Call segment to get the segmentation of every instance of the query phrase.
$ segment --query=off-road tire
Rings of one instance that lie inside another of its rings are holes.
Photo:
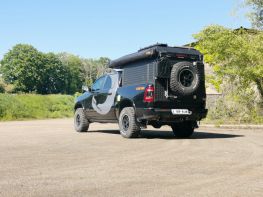
[[[181,123],[175,123],[171,125],[171,127],[175,136],[178,138],[187,138],[191,136],[194,132],[194,128],[195,128],[193,123],[191,122],[183,122]]]
[[[197,66],[190,62],[179,62],[175,64],[172,67],[170,79],[170,87],[172,91],[176,94],[180,96],[185,96],[193,94],[198,88],[200,85],[201,74],[198,70]],[[185,77],[187,78],[184,78],[183,73],[186,73],[188,72],[188,75],[186,74]],[[187,83],[188,82],[187,86],[185,83]],[[189,80],[188,77],[186,77],[189,76]]]
[[[128,138],[134,138],[139,136],[140,132],[140,127],[136,119],[135,112],[134,108],[132,107],[125,107],[127,108],[123,108],[120,114],[119,119],[119,125],[120,133],[123,137]]]
[[[81,108],[77,108],[75,112],[74,119],[74,126],[76,131],[79,132],[87,132],[89,127],[89,122],[85,115],[84,110]]]

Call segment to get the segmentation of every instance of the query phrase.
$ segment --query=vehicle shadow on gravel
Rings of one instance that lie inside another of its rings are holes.
[[[244,137],[244,135],[229,134],[221,133],[217,133],[213,132],[213,133],[198,131],[197,131],[189,138],[186,139],[214,139],[227,138],[231,138]],[[152,139],[178,139],[173,135],[172,131],[165,131],[147,130],[142,130],[140,135],[139,138]],[[90,132],[110,134],[120,135],[120,134],[119,130],[97,130],[95,131],[90,131]]]
[[[203,132],[197,131],[199,132],[196,132],[189,138],[186,139],[212,139],[225,138],[229,138],[244,137],[243,135],[227,134],[219,133],[215,133]],[[179,139],[175,137],[172,132],[166,131],[154,131],[148,130],[146,131],[142,131],[141,136],[141,138],[154,139]]]

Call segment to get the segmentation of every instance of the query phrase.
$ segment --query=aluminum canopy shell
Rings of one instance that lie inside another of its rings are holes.
[[[110,61],[109,65],[109,68],[119,68],[124,66],[127,64],[141,60],[147,59],[156,58],[163,55],[164,54],[183,54],[198,55],[202,55],[200,52],[192,48],[184,47],[171,47],[159,45],[153,45],[152,47],[148,47],[144,49],[139,50],[138,52],[127,55],[124,56],[115,60]]]

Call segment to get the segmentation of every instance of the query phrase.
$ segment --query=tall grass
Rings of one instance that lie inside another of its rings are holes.
[[[17,120],[34,119],[57,118],[68,117],[72,116],[73,112],[74,98],[73,96],[65,95],[47,95],[25,94],[18,94],[14,95],[10,94],[0,94],[0,120]]]

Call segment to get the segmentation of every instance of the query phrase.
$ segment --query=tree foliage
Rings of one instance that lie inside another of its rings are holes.
[[[31,45],[22,44],[18,44],[11,50],[6,54],[1,62],[1,66],[0,70],[6,83],[14,85],[15,91],[26,92],[34,92],[42,94],[59,93],[65,93],[65,77],[66,70],[60,60],[52,53],[45,54],[40,52]]]
[[[1,72],[5,81],[8,83],[16,85],[15,86],[16,90],[21,91],[28,92],[32,92],[37,91],[37,81],[39,81],[40,75],[39,77],[39,73],[43,68],[43,63],[42,61],[43,55],[36,50],[33,46],[27,45],[18,44],[11,50],[6,54],[1,62]]]
[[[88,86],[89,86],[100,76],[105,72],[106,68],[106,66],[109,62],[110,61],[109,58],[103,57],[102,57],[98,59],[82,59],[83,65],[84,65],[85,75],[85,81]]]
[[[41,69],[37,71],[37,73],[39,77],[37,81],[36,82],[36,92],[42,94],[50,94],[65,93],[69,93],[66,89],[66,79],[65,77],[68,72],[67,70],[59,59],[56,55],[52,53],[47,53],[49,54],[42,54],[42,65]]]
[[[208,106],[209,108],[208,119],[222,121],[222,123],[227,121],[240,122],[246,122],[263,123],[263,38],[263,33],[259,31],[243,29],[234,30],[214,25],[216,26],[209,26],[194,36],[197,40],[196,48],[203,53],[205,62],[212,66],[214,71],[214,75],[208,77],[210,83],[211,83],[218,87],[223,94],[213,105]]]
[[[71,54],[65,53],[56,54],[50,53],[42,53],[32,46],[24,44],[19,44],[15,46],[6,54],[1,62],[0,73],[9,88],[10,83],[14,88],[13,92],[27,92],[25,93],[33,92],[41,94],[54,94],[58,93],[69,94],[73,94],[76,92],[81,92],[81,88],[83,84],[91,85],[96,78],[104,73],[107,64],[109,60],[108,58],[92,59],[85,59]],[[1,91],[3,91],[3,86]]]
[[[231,81],[237,81],[241,88],[245,88],[254,85],[261,96],[261,101],[263,97],[263,33],[259,31],[253,32],[248,31],[244,29],[236,30],[228,29],[221,26],[209,26],[199,33],[194,36],[198,41],[197,47],[205,56],[205,61],[213,66],[216,76],[218,80],[227,79]]]
[[[263,0],[245,0],[246,5],[248,5],[252,7],[252,11],[250,12],[249,17],[251,21],[253,26],[260,29],[263,29]]]
[[[76,92],[82,91],[81,90],[82,86],[84,82],[85,78],[84,66],[83,63],[79,57],[68,53],[61,53],[57,55],[65,68],[67,72],[65,74],[65,80],[66,84],[65,85],[65,89],[68,94],[73,94]]]

